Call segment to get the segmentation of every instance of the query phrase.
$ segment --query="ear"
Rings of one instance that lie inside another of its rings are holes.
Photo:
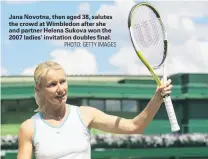
[[[38,93],[40,90],[38,86],[36,84],[35,89]]]

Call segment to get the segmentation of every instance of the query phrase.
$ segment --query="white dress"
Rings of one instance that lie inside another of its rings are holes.
[[[35,150],[36,159],[90,159],[91,157],[90,133],[89,129],[85,126],[80,117],[79,106],[69,105],[70,109],[68,115],[60,126],[56,127],[52,126],[45,122],[41,114],[42,113],[36,113],[32,118],[34,122],[34,130],[33,143]]]

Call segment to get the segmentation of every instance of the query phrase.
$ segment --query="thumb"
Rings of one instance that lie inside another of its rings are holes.
[[[167,76],[165,79],[164,75],[160,80],[163,86],[164,85],[165,85],[167,81]]]

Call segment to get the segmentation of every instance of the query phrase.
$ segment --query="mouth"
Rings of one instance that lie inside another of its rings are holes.
[[[58,95],[54,98],[59,99],[63,99],[64,98],[66,94],[62,94],[64,95]]]

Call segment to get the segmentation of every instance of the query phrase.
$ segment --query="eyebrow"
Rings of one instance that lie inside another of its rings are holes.
[[[48,84],[54,82],[58,82],[55,80],[51,80],[46,83]],[[58,81],[66,80],[66,78],[62,78]]]
[[[59,80],[66,80],[66,78],[62,78]]]

